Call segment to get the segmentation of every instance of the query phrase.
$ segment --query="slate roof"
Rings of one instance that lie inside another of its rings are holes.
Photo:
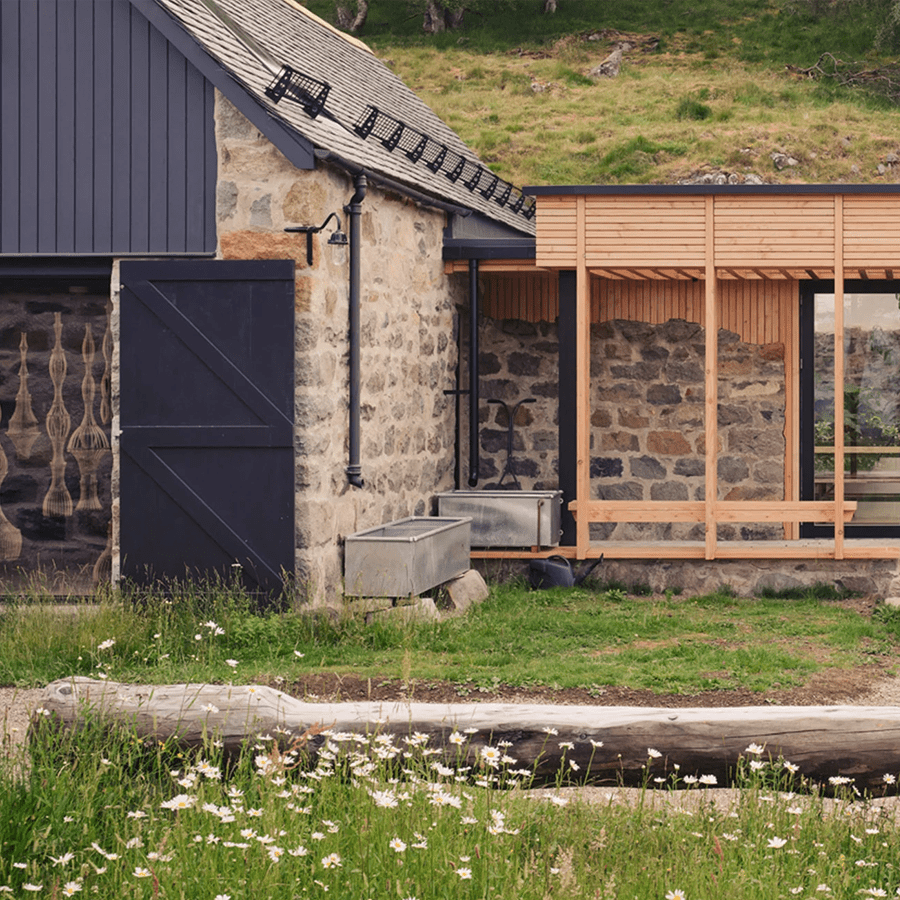
[[[534,233],[534,221],[466,188],[461,179],[453,183],[445,176],[446,166],[434,174],[421,159],[413,163],[399,147],[389,152],[374,135],[362,139],[352,128],[364,118],[368,103],[447,147],[451,151],[482,167],[477,157],[439,117],[359,41],[342,34],[290,0],[153,0],[262,105],[277,126],[288,126],[313,144],[373,173],[380,174],[433,197],[474,210],[527,236]],[[265,95],[265,88],[273,82],[272,64],[285,65],[330,85],[324,112],[314,118],[288,96],[276,104]],[[146,0],[132,0],[138,8],[146,8]],[[270,138],[277,145],[278,127]],[[225,22],[218,13],[225,13]]]

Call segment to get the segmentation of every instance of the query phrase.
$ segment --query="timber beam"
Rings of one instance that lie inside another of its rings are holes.
[[[76,728],[91,714],[140,738],[174,739],[187,748],[200,748],[211,736],[224,741],[225,750],[236,753],[264,738],[286,747],[303,734],[312,756],[326,742],[324,731],[395,735],[398,746],[414,732],[428,735],[427,746],[443,752],[437,758],[447,765],[484,766],[483,748],[509,741],[503,751],[516,760],[515,767],[536,772],[536,783],[555,783],[559,773],[566,783],[639,784],[658,777],[715,776],[717,786],[730,785],[740,759],[787,760],[799,767],[798,776],[825,783],[833,776],[849,776],[858,790],[884,789],[883,774],[900,771],[900,707],[830,707],[652,708],[475,703],[460,704],[392,703],[305,703],[266,686],[198,685],[135,686],[77,677],[54,682],[46,688],[42,706],[50,714],[33,723],[32,740],[46,728]],[[454,731],[466,739],[462,746],[449,739]],[[751,743],[763,748],[760,754],[749,750]]]

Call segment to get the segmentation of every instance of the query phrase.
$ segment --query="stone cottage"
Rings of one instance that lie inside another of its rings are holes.
[[[662,588],[702,589],[729,583],[739,590],[832,580],[860,590],[888,592],[900,557],[900,424],[895,398],[900,354],[900,207],[895,186],[546,186],[521,190],[497,177],[366,48],[287,0],[9,0],[0,4],[0,572],[6,590],[38,582],[56,594],[84,590],[105,577],[145,581],[204,573],[243,580],[250,590],[278,591],[286,581],[299,599],[331,598],[342,589],[342,543],[349,534],[406,516],[433,514],[438,493],[498,486],[562,492],[562,535],[543,534],[534,546],[475,546],[472,555],[486,566],[521,565],[541,555],[604,560],[605,576]]]
[[[0,293],[3,302],[0,335],[0,572],[7,588],[38,579],[57,594],[80,590],[108,574],[140,580],[207,572],[243,577],[250,589],[276,589],[284,577],[310,598],[340,589],[343,536],[406,515],[431,513],[435,493],[454,487],[459,395],[459,307],[468,306],[469,279],[444,271],[443,245],[532,242],[534,201],[491,173],[448,127],[368,50],[288,0],[14,0],[0,5]]]

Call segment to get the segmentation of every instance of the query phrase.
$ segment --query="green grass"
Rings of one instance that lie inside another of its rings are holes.
[[[331,735],[322,755],[307,757],[308,736],[253,736],[239,759],[226,760],[213,733],[196,752],[85,718],[79,730],[57,731],[52,717],[37,715],[27,760],[8,752],[0,761],[0,889],[15,896],[87,896],[195,900],[284,897],[441,898],[662,898],[768,900],[774,896],[853,898],[892,895],[900,885],[900,830],[888,812],[859,801],[850,786],[817,785],[749,746],[737,765],[738,800],[730,811],[708,803],[697,774],[678,769],[677,749],[658,762],[649,754],[634,806],[580,802],[553,788],[543,800],[519,788],[531,786],[534,769],[516,762],[516,743],[494,747],[490,734],[461,734],[441,748],[374,735]],[[883,606],[869,619],[834,603],[841,596],[828,586],[754,599],[737,597],[727,589],[699,597],[650,595],[641,585],[601,585],[533,592],[515,583],[494,587],[490,598],[459,619],[401,627],[291,612],[259,612],[239,589],[221,584],[172,586],[164,593],[124,591],[68,612],[37,597],[4,604],[0,621],[0,680],[27,685],[74,673],[134,682],[286,680],[323,669],[406,679],[471,679],[474,683],[615,684],[677,690],[800,683],[820,665],[860,665],[874,649],[894,652],[900,635],[900,612]],[[670,810],[653,799],[651,788],[697,792],[693,813]],[[556,775],[556,788],[579,785],[579,769],[567,765]],[[898,773],[887,772],[882,792],[890,791]],[[581,753],[608,753],[597,743]]]
[[[541,14],[539,0],[485,3],[466,15],[462,29],[435,36],[422,34],[421,17],[411,5],[391,0],[372,0],[368,25],[360,36],[502,177],[519,184],[669,183],[712,168],[773,179],[806,182],[873,182],[884,178],[876,170],[887,154],[895,151],[900,109],[875,94],[843,88],[831,81],[799,78],[784,66],[811,67],[825,50],[847,62],[872,67],[897,62],[896,41],[877,43],[889,0],[750,0],[702,0],[689,4],[658,0],[609,3],[598,0],[565,0],[554,17]],[[608,55],[617,33],[638,38],[638,48],[626,52],[619,77],[594,81],[587,74]],[[773,170],[771,153],[788,152],[802,163],[786,175]],[[309,7],[327,19],[335,14],[333,0],[311,0]],[[642,40],[658,37],[656,49],[648,50]],[[599,41],[586,37],[609,29]]]
[[[694,774],[656,775],[660,765],[648,754],[643,785],[626,807],[600,795],[595,803],[579,802],[579,794],[554,789],[536,798],[519,789],[531,783],[530,768],[517,768],[515,743],[494,747],[488,734],[457,734],[460,743],[433,749],[418,738],[383,740],[381,735],[333,735],[317,758],[308,759],[304,737],[278,749],[272,736],[261,736],[234,765],[222,759],[213,734],[198,753],[106,728],[86,715],[82,729],[58,734],[48,718],[36,727],[27,769],[18,758],[0,761],[0,889],[14,896],[87,896],[195,900],[325,897],[432,900],[515,897],[529,900],[627,897],[639,900],[766,900],[784,896],[852,898],[893,895],[900,884],[900,831],[890,812],[857,800],[850,785],[836,788],[838,800],[826,800],[821,789],[749,745],[737,765],[738,798],[731,808],[715,806]],[[651,788],[692,791],[697,801],[682,811],[667,806]],[[567,767],[556,785],[576,785],[576,773]],[[488,763],[505,752],[507,762]],[[461,768],[468,755],[477,764]]]
[[[725,590],[702,597],[648,596],[639,584],[627,589],[613,585],[533,592],[518,584],[495,586],[489,599],[461,618],[401,626],[383,620],[367,625],[357,602],[339,619],[299,612],[258,612],[242,592],[221,584],[205,587],[181,586],[164,595],[112,594],[73,613],[41,600],[5,604],[0,613],[0,683],[29,687],[76,674],[144,683],[294,680],[315,672],[351,673],[362,678],[403,679],[410,687],[439,680],[458,683],[460,693],[502,684],[595,690],[603,684],[675,693],[744,688],[760,692],[801,685],[822,668],[865,665],[896,649],[900,636],[900,617],[887,611],[869,619],[834,603],[834,589],[810,590],[793,597],[739,598]]]

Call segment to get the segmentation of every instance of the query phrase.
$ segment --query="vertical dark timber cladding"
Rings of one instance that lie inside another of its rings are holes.
[[[294,328],[294,278],[292,261],[170,261],[123,261],[121,265],[120,398],[121,433],[120,536],[123,576],[139,583],[209,574],[232,578],[238,564],[248,590],[271,594],[281,591],[283,575],[294,570],[294,475],[293,446]]]

